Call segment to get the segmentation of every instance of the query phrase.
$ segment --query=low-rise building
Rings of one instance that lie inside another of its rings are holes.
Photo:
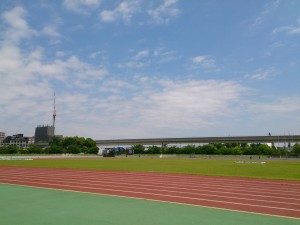
[[[4,146],[15,145],[21,148],[26,148],[28,147],[30,143],[29,144],[29,139],[28,137],[24,137],[24,135],[22,134],[17,134],[15,135],[9,136],[5,137],[5,138],[1,144],[0,142],[0,146]]]

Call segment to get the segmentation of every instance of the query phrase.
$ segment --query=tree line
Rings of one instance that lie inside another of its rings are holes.
[[[93,139],[80,137],[74,136],[76,137],[67,137],[61,138],[57,137],[53,137],[49,144],[49,146],[45,148],[40,147],[42,146],[35,145],[31,145],[27,148],[21,148],[15,145],[12,145],[0,147],[0,154],[81,154],[97,154],[99,149],[96,144],[96,143]]]
[[[243,144],[235,143],[210,143],[212,144],[201,145],[203,146],[188,145],[181,147],[175,146],[171,146],[163,148],[156,146],[150,146],[147,148],[140,144],[132,146],[132,151],[133,149],[135,154],[200,154],[213,155],[211,154],[220,155],[282,155],[293,154],[300,155],[300,144],[296,143],[293,147],[289,148],[281,147],[277,148],[268,146],[267,144],[253,144],[241,143]]]
[[[278,147],[280,148],[271,147],[266,144],[229,143],[212,143],[200,146],[188,145],[182,147],[176,146],[170,146],[163,148],[156,146],[152,146],[146,147],[140,144],[131,147],[135,154],[190,154],[221,155],[287,155],[289,154],[300,155],[300,144],[297,143],[291,147]],[[27,148],[19,148],[18,146],[12,145],[0,147],[0,154],[97,154],[99,150],[94,139],[80,137],[74,136],[76,137],[67,137],[61,138],[57,137],[53,137],[48,146],[49,147],[43,148],[37,145],[32,145]]]

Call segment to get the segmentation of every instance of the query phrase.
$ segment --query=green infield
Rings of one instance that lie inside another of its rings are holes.
[[[300,160],[277,160],[279,161],[268,160],[263,164],[257,164],[250,160],[245,163],[240,163],[233,160],[198,159],[153,158],[100,158],[98,159],[74,159],[70,160],[66,159],[36,160],[14,160],[0,161],[0,165],[23,166],[35,167],[58,168],[86,169],[101,170],[126,171],[157,172],[172,173],[195,174],[219,176],[250,177],[253,178],[281,179],[290,180],[300,180]]]
[[[286,218],[256,214],[193,206],[137,199],[100,195],[45,189],[0,184],[0,214],[1,224],[10,225],[22,224],[23,225],[54,225],[58,224],[71,225],[94,225],[98,224],[121,225],[183,225],[201,224],[220,225],[233,225],[231,224],[246,225],[260,224],[269,225],[294,225],[299,224],[299,219]]]

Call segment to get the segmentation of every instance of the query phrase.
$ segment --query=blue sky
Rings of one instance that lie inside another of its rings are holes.
[[[32,136],[37,125],[52,125],[53,93],[56,92],[56,133],[66,136],[80,136],[98,139],[172,137],[218,136],[284,134],[300,134],[300,0],[225,0],[66,0],[62,1],[38,0],[2,0],[0,6],[0,130],[9,135],[22,132],[27,136]]]

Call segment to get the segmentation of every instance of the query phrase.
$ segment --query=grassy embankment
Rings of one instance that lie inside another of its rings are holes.
[[[264,164],[243,164],[237,163],[233,160],[194,159],[175,159],[143,158],[102,158],[100,159],[83,159],[61,160],[63,159],[55,160],[32,160],[28,161],[20,160],[16,160],[0,161],[0,165],[25,166],[32,167],[61,168],[84,169],[102,170],[125,171],[157,172],[172,173],[195,174],[219,176],[249,177],[256,178],[280,179],[291,180],[300,180],[300,160],[290,161],[268,161]]]

